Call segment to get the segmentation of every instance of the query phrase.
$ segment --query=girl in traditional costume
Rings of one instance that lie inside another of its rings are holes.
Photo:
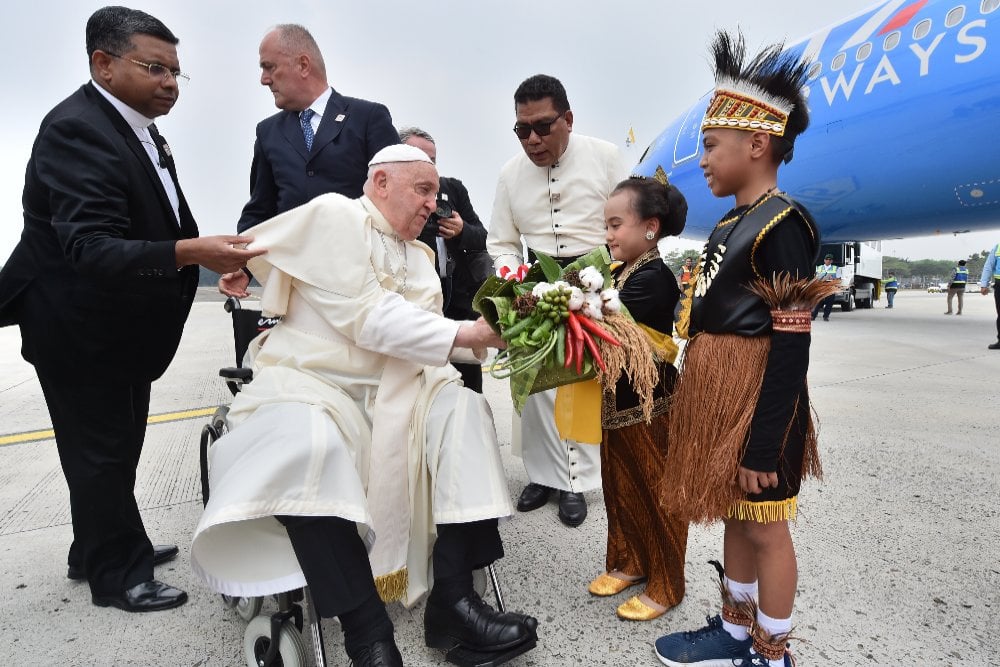
[[[607,570],[589,585],[593,595],[609,596],[644,582],[645,590],[617,607],[617,615],[627,620],[652,620],[680,602],[684,594],[684,564],[688,525],[667,513],[657,498],[667,456],[667,409],[677,372],[672,363],[678,350],[672,339],[673,314],[680,295],[675,278],[659,256],[658,239],[681,233],[685,224],[687,205],[679,189],[669,184],[660,169],[657,180],[633,177],[618,184],[605,206],[606,240],[613,259],[622,263],[612,270],[619,299],[640,327],[639,337],[648,339],[639,349],[655,361],[649,366],[625,363],[625,372],[603,377],[601,470],[608,521]],[[639,378],[645,368],[653,371]]]

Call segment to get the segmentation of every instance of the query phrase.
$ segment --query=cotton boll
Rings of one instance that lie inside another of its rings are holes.
[[[573,311],[579,311],[585,302],[585,297],[583,292],[580,288],[573,286],[570,290],[570,296],[567,304],[569,309]]]
[[[594,320],[603,320],[603,314],[602,309],[603,303],[598,294],[587,294],[584,304],[581,310],[582,314]]]
[[[598,292],[604,285],[604,277],[598,269],[589,265],[579,272],[579,276],[580,282],[584,285],[585,289],[591,292]]]

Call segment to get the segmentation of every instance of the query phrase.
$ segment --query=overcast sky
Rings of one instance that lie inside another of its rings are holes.
[[[464,180],[477,211],[488,226],[498,169],[521,148],[513,134],[513,91],[524,78],[541,71],[563,80],[575,117],[574,130],[620,144],[628,166],[670,121],[712,87],[706,49],[715,29],[742,27],[752,47],[782,39],[792,42],[874,4],[869,0],[826,2],[779,0],[694,2],[582,0],[572,2],[508,0],[430,0],[420,3],[391,0],[285,0],[278,2],[215,0],[150,0],[129,5],[158,16],[179,38],[180,68],[192,76],[173,111],[156,123],[174,151],[182,186],[203,234],[231,233],[247,196],[255,123],[276,111],[269,91],[259,85],[258,44],[268,27],[277,23],[298,22],[311,29],[324,54],[331,84],[341,93],[386,103],[397,126],[418,124],[437,138],[440,173]],[[21,197],[24,169],[43,114],[89,79],[84,42],[85,21],[104,1],[8,2],[0,48],[7,93],[0,124],[0,262],[5,261],[22,231]],[[997,243],[992,233],[887,241],[884,251],[911,259],[961,257]],[[634,128],[638,146],[625,150],[627,128]]]

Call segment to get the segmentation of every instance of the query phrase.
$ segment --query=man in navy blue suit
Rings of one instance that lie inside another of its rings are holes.
[[[342,95],[329,86],[323,57],[312,35],[301,25],[284,24],[273,27],[264,37],[259,48],[262,85],[267,86],[274,96],[275,104],[281,111],[258,124],[250,177],[251,195],[236,226],[240,233],[261,222],[309,201],[318,195],[333,192],[352,198],[360,197],[367,174],[367,164],[374,154],[386,146],[400,142],[388,110],[384,105]],[[226,295],[245,297],[250,278],[244,271],[221,276],[218,289]]]

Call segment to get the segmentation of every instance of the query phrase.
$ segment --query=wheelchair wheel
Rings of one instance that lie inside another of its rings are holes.
[[[250,622],[258,616],[263,604],[263,598],[259,597],[241,598],[236,599],[235,607],[236,611],[245,621]]]
[[[239,598],[230,596],[225,594],[221,594],[221,597],[227,609],[231,609],[235,608]]]
[[[265,656],[271,643],[271,620],[269,616],[257,616],[247,626],[244,637],[244,651],[247,667],[261,667]],[[306,651],[302,636],[292,622],[286,621],[281,628],[279,639],[278,653],[272,663],[272,667],[306,667]]]

